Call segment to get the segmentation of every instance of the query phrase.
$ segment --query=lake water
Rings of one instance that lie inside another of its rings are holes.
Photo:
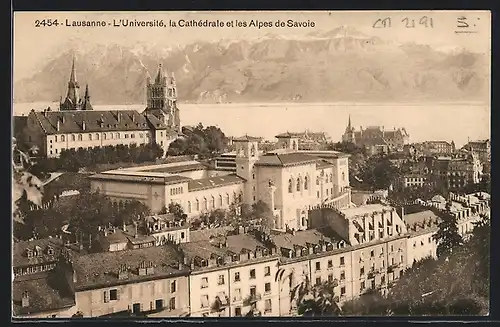
[[[373,125],[385,126],[386,130],[401,127],[405,127],[409,134],[412,142],[418,142],[426,140],[440,140],[455,141],[456,145],[460,146],[466,143],[468,139],[485,139],[490,137],[490,106],[476,103],[403,104],[397,103],[374,104],[364,103],[360,104],[344,103],[325,104],[321,103],[288,103],[258,104],[179,104],[182,125],[194,125],[200,122],[204,125],[215,125],[221,128],[226,135],[235,136],[250,135],[263,137],[272,141],[275,135],[286,131],[297,132],[308,130],[328,133],[334,141],[339,140],[345,129],[349,115],[356,129]],[[40,110],[49,107],[58,109],[58,104],[52,103],[15,103],[14,108],[14,115],[28,114],[31,109]],[[133,109],[141,111],[146,107],[139,103],[138,105],[95,105],[93,110],[120,110]]]

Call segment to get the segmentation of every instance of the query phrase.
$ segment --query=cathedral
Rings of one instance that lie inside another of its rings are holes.
[[[94,110],[90,100],[89,86],[86,85],[83,97],[80,96],[80,85],[77,79],[75,58],[73,58],[65,99],[59,101],[59,110],[51,110],[50,107],[41,111],[32,110],[21,127],[23,140],[30,146],[36,145],[42,154],[48,157],[58,157],[62,151],[69,149],[89,148],[110,146],[155,143],[159,145],[166,153],[170,144],[178,137],[181,129],[180,125],[179,110],[176,103],[177,97],[177,90],[174,77],[165,77],[160,63],[156,79],[152,83],[149,77],[146,82],[147,108],[141,113],[135,110]]]

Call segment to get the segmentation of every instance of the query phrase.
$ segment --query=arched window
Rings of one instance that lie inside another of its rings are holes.
[[[192,208],[191,203],[192,202],[188,201],[187,209],[188,213],[191,213]]]
[[[96,140],[99,140],[99,134],[97,133],[95,134]]]
[[[345,172],[342,172],[342,181],[345,181]]]
[[[293,191],[293,183],[291,177],[288,182],[288,193],[292,193]]]
[[[78,134],[78,141],[82,141],[82,134]]]
[[[329,176],[330,183],[334,182],[333,181],[333,175],[331,172]]]
[[[61,135],[61,141],[64,142],[65,142],[65,135]]]
[[[304,190],[308,190],[308,181],[309,183],[308,179],[308,176],[305,176],[304,179]]]
[[[293,149],[296,149],[297,145],[295,140],[294,140],[292,145]]]
[[[103,140],[106,140],[107,139],[107,135],[105,132],[103,135]]]
[[[204,210],[208,210],[208,203],[206,198],[204,196],[203,201],[203,208]]]
[[[237,201],[237,197],[236,192],[233,192],[233,201],[237,202],[235,201]]]
[[[72,141],[75,141],[76,139],[74,134],[70,135],[72,136]]]
[[[92,139],[92,134],[89,134],[89,140],[91,140],[92,142],[93,137]]]
[[[119,139],[120,137],[120,133],[116,133],[116,139]]]
[[[219,206],[222,207],[223,205],[223,199],[222,195],[219,195]]]
[[[229,205],[230,205],[230,196],[227,192],[226,194],[226,204]]]
[[[55,138],[55,142],[58,142],[58,138],[56,134]]]
[[[298,193],[301,189],[301,181],[299,176],[296,181],[296,190]]]
[[[320,185],[320,178],[319,175],[316,179],[316,185]]]
[[[198,199],[196,199],[196,211],[199,211],[200,209],[200,204]]]
[[[110,139],[111,139],[115,138],[113,137],[113,133],[110,133]]]
[[[243,195],[241,192],[239,195],[239,201],[240,203],[243,202]]]
[[[254,157],[255,156],[256,148],[255,150],[255,145],[252,145],[251,150],[251,157]]]
[[[211,208],[215,208],[215,198],[213,195],[211,198]]]

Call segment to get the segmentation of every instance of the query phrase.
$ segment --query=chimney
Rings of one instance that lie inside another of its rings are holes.
[[[132,118],[131,116],[132,119],[132,122],[135,122],[135,114],[132,114]]]
[[[184,268],[184,263],[183,262],[179,262],[178,266],[178,270],[183,270]]]
[[[104,236],[107,237],[108,235],[108,229],[106,228],[104,228]]]
[[[119,124],[121,121],[121,113],[118,113],[117,116],[117,120]]]
[[[138,226],[137,222],[134,222],[135,231],[134,238],[137,238],[138,236]]]
[[[64,125],[65,121],[65,118],[64,113],[61,118],[61,121]]]
[[[126,232],[127,230],[125,221],[123,221],[123,231]]]
[[[22,295],[22,307],[24,308],[29,307],[30,303],[29,305],[29,295],[28,291],[24,291]]]
[[[92,247],[92,234],[89,234],[89,240],[88,249],[91,249]]]
[[[60,131],[60,122],[61,121],[57,120],[56,127],[57,131]]]
[[[84,120],[82,123],[82,130],[86,130],[86,124]]]

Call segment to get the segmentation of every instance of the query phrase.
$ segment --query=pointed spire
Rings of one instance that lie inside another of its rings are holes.
[[[86,84],[85,92],[84,97],[85,100],[88,100],[90,97],[88,84]]]
[[[162,83],[164,78],[164,74],[163,72],[162,65],[160,62],[158,69],[158,71],[155,81],[157,84]]]
[[[350,131],[351,128],[351,115],[349,114],[348,123],[348,127]]]
[[[75,63],[76,59],[75,54],[73,54],[72,61],[72,67],[70,77],[70,83],[76,83],[76,70]]]

